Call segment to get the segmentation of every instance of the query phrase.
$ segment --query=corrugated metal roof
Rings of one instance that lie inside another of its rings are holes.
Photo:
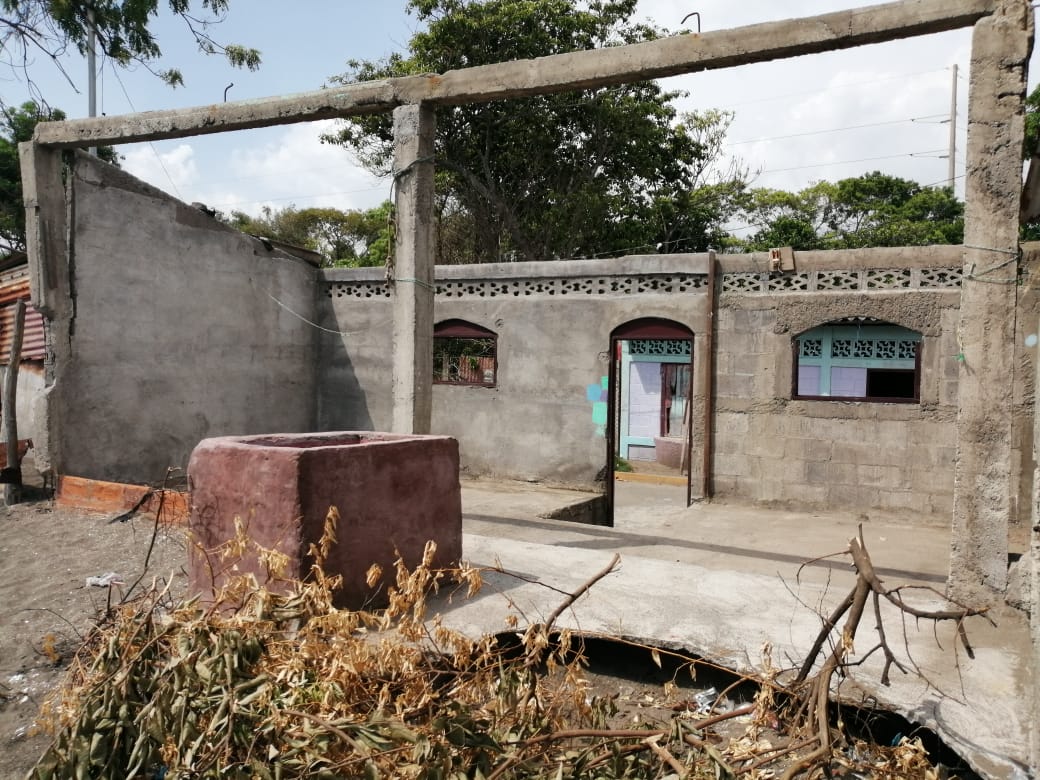
[[[25,300],[27,304],[21,356],[23,360],[43,360],[45,356],[45,341],[43,316],[29,304],[30,293],[28,269],[27,265],[22,265],[0,273],[0,364],[7,364],[10,360],[10,350],[13,331],[15,304],[20,299]]]

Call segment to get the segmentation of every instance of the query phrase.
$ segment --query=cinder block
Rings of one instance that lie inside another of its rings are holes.
[[[262,584],[267,574],[254,549],[223,562],[212,552],[235,536],[235,518],[243,519],[250,539],[263,548],[283,552],[289,559],[287,578],[305,578],[312,564],[308,548],[319,541],[330,506],[339,510],[338,540],[331,550],[325,568],[329,575],[343,575],[344,585],[336,597],[337,605],[355,609],[367,603],[379,605],[394,574],[395,549],[410,568],[420,562],[427,540],[437,543],[434,565],[445,568],[460,560],[462,538],[458,443],[449,437],[400,435],[364,432],[340,432],[313,434],[285,434],[204,439],[194,450],[189,465],[191,502],[189,526],[194,537],[189,564],[189,588],[211,601],[235,566],[238,573],[253,573]],[[372,564],[379,564],[385,573],[375,592],[366,585],[366,572]],[[286,589],[287,584],[270,583],[273,590]]]
[[[741,454],[721,454],[717,450],[714,459],[714,473],[718,476],[750,476],[749,459]]]
[[[857,484],[857,466],[852,464],[832,462],[828,464],[828,478],[830,483],[837,485],[853,485]]]
[[[832,442],[828,440],[808,440],[805,456],[809,461],[826,462],[830,461],[832,453]]]
[[[826,485],[830,483],[830,479],[831,465],[825,462],[811,461],[806,463],[806,480],[811,485]]]

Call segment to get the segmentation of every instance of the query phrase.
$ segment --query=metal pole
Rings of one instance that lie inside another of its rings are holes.
[[[948,186],[953,190],[955,181],[956,159],[957,108],[958,74],[958,65],[953,63],[952,70],[952,81],[948,160]]]
[[[706,364],[704,369],[704,397],[703,442],[701,475],[702,481],[701,490],[703,499],[708,502],[713,496],[713,456],[714,440],[713,431],[715,412],[715,375],[717,362],[716,351],[716,339],[718,304],[718,295],[717,282],[718,264],[715,251],[709,248],[708,289],[709,311],[704,341],[706,354],[703,359]],[[687,506],[692,503],[692,465],[688,483]]]
[[[97,116],[96,81],[96,62],[95,47],[96,41],[95,18],[93,8],[87,10],[88,31],[87,40],[88,91],[88,116],[92,118]],[[96,156],[98,148],[93,146],[88,149],[89,153]]]

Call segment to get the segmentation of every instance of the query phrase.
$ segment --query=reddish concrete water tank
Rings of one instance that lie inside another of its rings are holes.
[[[427,540],[437,543],[435,566],[451,566],[460,559],[462,534],[458,442],[450,437],[361,432],[336,432],[309,434],[283,434],[203,439],[191,455],[188,471],[191,492],[190,527],[193,536],[188,585],[209,602],[230,573],[253,572],[263,584],[267,574],[254,551],[220,562],[211,552],[235,536],[235,517],[243,518],[250,538],[263,548],[277,550],[289,556],[288,578],[302,578],[310,572],[309,546],[318,543],[330,505],[339,509],[338,540],[325,567],[327,573],[343,575],[344,585],[336,600],[339,606],[352,608],[383,603],[386,585],[393,582],[396,549],[410,568],[420,561]],[[373,592],[365,583],[366,572],[374,562],[383,567],[384,577]],[[287,584],[269,583],[274,591],[285,591]]]

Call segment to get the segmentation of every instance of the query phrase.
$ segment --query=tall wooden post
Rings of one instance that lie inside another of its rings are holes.
[[[16,406],[17,392],[17,382],[20,364],[26,308],[25,300],[19,299],[16,304],[13,331],[9,354],[9,361],[4,380],[2,403],[2,418],[5,431],[5,442],[8,472],[17,477],[17,481],[9,481],[4,483],[4,498],[7,505],[20,503],[22,490],[18,438]]]

